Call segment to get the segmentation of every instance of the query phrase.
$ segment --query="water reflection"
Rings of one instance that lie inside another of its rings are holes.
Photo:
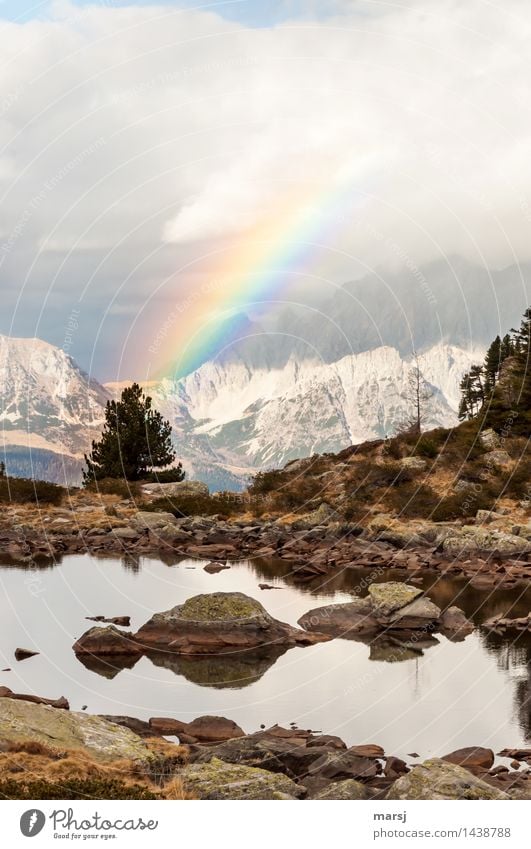
[[[302,717],[305,726],[338,733],[348,742],[379,742],[395,754],[414,752],[440,754],[462,745],[483,744],[500,747],[526,745],[531,737],[531,635],[496,634],[479,628],[461,643],[450,643],[442,634],[422,640],[379,636],[367,642],[339,639],[314,646],[266,653],[193,658],[164,653],[118,659],[76,659],[71,646],[87,627],[85,616],[129,614],[135,631],[156,611],[165,610],[200,592],[239,591],[258,599],[274,617],[291,624],[311,608],[349,600],[352,594],[365,595],[370,581],[409,580],[404,570],[351,570],[302,585],[283,563],[261,560],[238,565],[213,576],[203,572],[203,562],[167,556],[164,561],[145,558],[91,558],[86,555],[66,558],[62,565],[0,566],[0,664],[13,670],[1,676],[0,682],[19,692],[31,692],[50,697],[67,696],[74,710],[87,703],[91,712],[108,714],[125,713],[144,718],[163,714],[191,718],[206,713],[227,715],[247,730],[255,730],[260,722],[285,724]],[[525,616],[531,607],[531,589],[523,586],[492,591],[472,587],[463,579],[426,573],[421,586],[440,608],[456,603],[476,625],[495,615]],[[41,653],[23,664],[13,663],[13,650],[20,645],[36,648]],[[280,589],[260,591],[258,583],[267,583]]]

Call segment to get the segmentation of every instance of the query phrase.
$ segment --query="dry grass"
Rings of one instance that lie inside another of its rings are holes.
[[[154,737],[146,742],[156,757],[149,767],[130,760],[121,760],[110,762],[97,761],[84,750],[57,750],[34,741],[26,741],[8,744],[0,754],[0,785],[16,783],[21,788],[40,782],[59,788],[72,781],[81,786],[86,783],[88,797],[92,796],[90,789],[101,784],[129,790],[141,788],[160,799],[189,799],[194,797],[186,792],[178,773],[187,760],[188,749]]]

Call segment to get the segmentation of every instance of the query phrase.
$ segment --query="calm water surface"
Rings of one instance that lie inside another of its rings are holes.
[[[478,630],[462,642],[452,643],[442,636],[422,653],[408,651],[400,662],[389,662],[396,651],[388,653],[380,646],[340,639],[311,647],[291,649],[278,658],[240,664],[223,661],[191,661],[167,656],[143,657],[130,668],[112,669],[106,664],[87,668],[73,655],[72,644],[91,624],[84,617],[94,615],[130,615],[134,631],[155,612],[165,610],[200,592],[239,590],[258,599],[274,617],[293,624],[307,609],[332,602],[345,602],[368,581],[369,571],[349,571],[318,586],[297,587],[275,562],[244,562],[214,576],[205,573],[199,561],[164,562],[148,558],[134,560],[100,559],[85,555],[67,557],[61,564],[44,568],[0,567],[0,664],[12,670],[0,673],[0,683],[16,691],[37,693],[50,698],[66,696],[75,711],[87,704],[89,712],[138,716],[171,716],[188,721],[202,714],[219,714],[233,719],[248,732],[276,722],[338,734],[349,743],[376,742],[393,754],[439,755],[464,745],[482,745],[498,749],[522,745],[531,741],[531,641],[528,634],[515,641]],[[457,603],[477,624],[496,614],[526,615],[531,606],[531,590],[480,591],[469,588],[464,580],[426,576],[424,587],[437,605]],[[38,649],[39,655],[17,664],[13,654],[16,646]],[[406,580],[405,573],[389,570],[378,573],[377,580]],[[260,591],[259,582],[272,583],[280,589]]]

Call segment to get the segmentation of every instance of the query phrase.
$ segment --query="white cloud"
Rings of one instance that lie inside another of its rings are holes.
[[[228,240],[232,243],[265,218],[281,214],[297,195],[322,211],[322,232],[314,235],[332,248],[350,253],[364,265],[394,264],[398,253],[418,263],[453,252],[497,265],[531,258],[531,171],[528,166],[531,135],[529,46],[531,22],[523,0],[509,0],[500,6],[479,2],[416,0],[399,5],[335,0],[336,15],[320,21],[289,21],[272,29],[251,29],[210,12],[160,7],[105,8],[100,4],[80,10],[65,2],[56,3],[52,20],[0,25],[0,42],[3,70],[0,81],[0,232],[3,243],[2,286],[15,294],[64,287],[66,277],[74,291],[87,284],[93,299],[109,300],[126,279],[125,290],[153,297],[157,288],[193,286],[195,278],[173,272]],[[325,254],[319,257],[320,274],[348,278],[354,264]],[[347,174],[352,195],[341,197]],[[84,264],[71,258],[80,250],[86,251]]]

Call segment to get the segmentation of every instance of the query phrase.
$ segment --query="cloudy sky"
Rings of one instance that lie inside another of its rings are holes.
[[[162,365],[172,351],[154,346],[168,315],[198,299],[205,313],[244,303],[246,279],[250,300],[291,299],[320,296],[375,267],[391,273],[401,262],[418,265],[460,254],[473,263],[497,268],[531,259],[530,58],[531,17],[525,0],[490,2],[446,0],[245,0],[166,2],[0,0],[0,283],[2,291],[0,333],[40,337],[61,346],[69,334],[69,353],[101,379],[125,377]],[[177,350],[186,325],[182,310],[171,344]],[[227,298],[209,296],[213,279],[227,286]],[[190,309],[190,324],[197,333],[198,311]]]

